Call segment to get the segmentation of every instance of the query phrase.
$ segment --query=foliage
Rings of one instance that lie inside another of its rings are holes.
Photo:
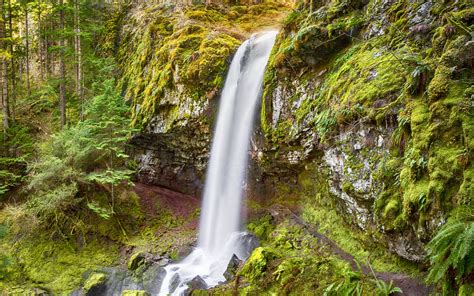
[[[339,281],[331,284],[325,289],[324,294],[325,296],[338,295],[355,295],[359,296],[364,295],[363,292],[364,291],[363,284],[361,280],[362,275],[359,273],[351,271],[347,271],[343,278]]]
[[[121,97],[114,89],[114,83],[111,79],[103,83],[102,88],[103,93],[93,98],[85,108],[85,119],[52,136],[50,140],[40,144],[40,154],[37,160],[30,166],[31,176],[27,187],[30,193],[30,197],[26,204],[27,212],[39,218],[40,223],[47,225],[52,222],[53,229],[60,228],[65,225],[65,221],[70,219],[66,213],[82,208],[91,210],[106,220],[114,213],[114,206],[117,192],[128,185],[133,170],[126,168],[129,162],[128,156],[125,152],[127,142],[132,131],[127,115],[128,109]],[[91,200],[90,190],[104,190],[110,198],[105,204],[99,205],[99,200]]]
[[[446,223],[440,229],[428,245],[428,256],[431,263],[430,272],[427,279],[432,283],[437,283],[443,280],[445,289],[453,288],[455,285],[459,285],[465,281],[473,271],[474,267],[474,208],[468,205],[457,208],[451,214]]]
[[[13,126],[1,134],[2,146],[0,150],[0,202],[7,192],[19,186],[24,181],[26,174],[26,168],[27,164],[26,162],[33,149],[33,141],[30,135],[27,127],[18,124]]]

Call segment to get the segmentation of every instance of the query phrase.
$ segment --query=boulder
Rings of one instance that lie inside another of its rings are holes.
[[[207,284],[206,283],[200,276],[195,276],[191,281],[187,283],[188,289],[187,288],[184,294],[186,295],[190,295],[194,290],[204,290],[207,288]]]
[[[171,279],[170,282],[170,286],[169,290],[171,293],[174,292],[179,285],[181,280],[180,281],[180,277],[178,273],[175,273]]]
[[[238,269],[243,261],[241,260],[234,254],[231,258],[227,266],[227,268],[224,274],[226,281],[230,281],[234,279]]]
[[[242,247],[243,253],[244,254],[240,254],[245,258],[249,256],[253,251],[255,249],[260,246],[258,239],[254,234],[248,233],[246,233],[241,236],[240,241]]]
[[[83,290],[85,295],[88,296],[103,295],[106,289],[106,287],[107,275],[103,273],[92,273],[85,282],[83,286]]]
[[[132,271],[136,270],[139,267],[144,264],[145,264],[146,254],[143,252],[136,252],[138,253],[134,253],[130,258],[127,265],[129,270]]]

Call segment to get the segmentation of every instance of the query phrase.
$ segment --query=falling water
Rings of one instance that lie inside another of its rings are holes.
[[[208,288],[225,281],[224,274],[228,263],[234,253],[240,259],[245,260],[249,255],[242,240],[243,234],[239,232],[241,223],[241,206],[248,159],[249,144],[264,73],[277,32],[272,31],[252,36],[240,46],[232,61],[223,90],[204,192],[203,205],[201,215],[199,239],[197,248],[181,262],[166,267],[166,274],[161,287],[160,295],[181,295],[188,288],[186,284],[198,275],[206,282]]]

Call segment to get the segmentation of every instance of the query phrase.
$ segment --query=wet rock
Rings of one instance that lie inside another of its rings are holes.
[[[180,281],[180,277],[178,273],[175,273],[171,279],[170,282],[170,286],[169,290],[171,293],[174,292],[179,285],[181,280]]]
[[[129,275],[127,271],[122,269],[116,268],[105,268],[101,271],[107,274],[107,280],[105,284],[106,288],[105,289],[104,295],[120,295],[123,289],[123,285],[124,281]]]
[[[122,284],[121,290],[123,291],[126,290],[139,290],[143,289],[143,286],[141,282],[141,277],[137,277],[131,274],[129,274],[123,279]]]
[[[228,281],[230,281],[234,279],[237,271],[242,262],[242,260],[241,260],[234,254],[231,258],[229,262],[226,270],[224,274],[225,279]]]
[[[401,257],[414,262],[422,262],[425,258],[425,253],[423,245],[421,241],[417,237],[412,230],[407,230],[401,233],[388,234],[388,241],[389,249]]]
[[[162,284],[164,278],[166,274],[166,270],[160,265],[156,264],[151,266],[143,273],[142,277],[142,281],[143,289],[147,291],[152,295],[156,295],[158,294]]]
[[[139,182],[147,184],[162,186],[179,192],[194,195],[200,195],[204,185],[204,178],[208,162],[211,136],[209,124],[202,119],[188,124],[194,128],[178,126],[164,133],[156,132],[150,128],[145,129],[142,133],[134,136],[131,141],[132,146],[129,152],[138,163],[137,177]]]
[[[192,291],[197,290],[203,290],[207,288],[207,284],[205,282],[200,276],[195,276],[191,281],[187,283],[188,288],[185,292],[186,295],[190,295]]]
[[[143,290],[124,290],[121,295],[122,296],[151,296],[151,294]]]
[[[242,247],[243,254],[241,254],[243,258],[247,258],[253,251],[255,249],[260,246],[258,239],[256,236],[250,233],[244,233],[240,239],[240,243]]]

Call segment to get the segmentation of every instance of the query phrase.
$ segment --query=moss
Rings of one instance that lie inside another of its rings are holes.
[[[66,294],[77,288],[81,283],[81,277],[86,271],[90,271],[102,267],[111,266],[117,263],[119,254],[117,246],[106,242],[94,240],[88,242],[84,247],[79,247],[72,243],[61,240],[53,240],[48,237],[43,237],[29,237],[28,240],[22,240],[12,245],[2,244],[3,250],[11,255],[12,261],[11,272],[6,280],[8,292],[15,292],[15,286],[20,286],[26,289],[36,287],[40,287],[49,291],[54,294]]]
[[[135,252],[130,258],[127,264],[128,269],[132,271],[136,270],[138,268],[142,265],[144,264],[145,258],[145,254],[142,252]]]
[[[440,65],[436,70],[434,77],[431,82],[428,89],[428,93],[431,100],[435,100],[445,96],[449,89],[449,83],[451,75],[451,69],[444,65]]]
[[[385,206],[383,212],[383,218],[385,219],[389,219],[397,216],[397,215],[400,211],[400,204],[398,200],[394,199],[391,199]]]
[[[107,277],[106,274],[102,273],[92,273],[85,282],[83,286],[84,291],[86,292],[102,284],[106,281]]]
[[[474,167],[472,164],[470,167],[463,172],[463,180],[460,186],[459,193],[459,198],[458,203],[461,204],[471,204],[474,200]]]
[[[370,233],[364,234],[349,225],[345,222],[343,217],[339,216],[334,209],[330,210],[314,202],[311,204],[306,204],[303,211],[303,217],[305,221],[318,226],[318,231],[327,236],[338,244],[342,249],[351,254],[360,262],[369,262],[377,270],[400,272],[406,272],[412,274],[417,274],[418,272],[416,267],[394,255],[388,254],[385,250],[383,245],[379,245],[371,241]]]
[[[272,249],[261,247],[257,247],[252,253],[246,262],[242,270],[242,275],[252,282],[256,282],[264,276],[267,268],[267,262],[277,257],[277,255]]]
[[[137,27],[138,31],[125,31],[118,56],[123,72],[121,85],[126,91],[126,98],[133,102],[132,114],[134,124],[141,126],[147,123],[157,113],[170,106],[179,106],[186,99],[191,98],[197,101],[205,102],[213,98],[223,86],[225,74],[230,61],[230,57],[245,36],[256,28],[265,26],[286,14],[288,7],[278,3],[263,3],[243,9],[234,8],[230,9],[214,6],[197,5],[186,7],[184,14],[171,6],[150,4],[150,9],[146,11],[147,19],[139,15],[130,14],[125,21]],[[169,129],[176,122],[191,115],[191,112],[165,114],[165,128]],[[170,95],[178,98],[170,102]]]
[[[271,215],[265,215],[256,221],[252,222],[247,225],[248,230],[255,234],[259,239],[266,239],[268,236],[274,229],[273,219]]]

